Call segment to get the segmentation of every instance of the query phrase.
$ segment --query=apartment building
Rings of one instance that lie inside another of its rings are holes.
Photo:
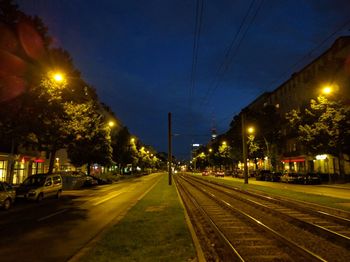
[[[317,58],[300,70],[292,75],[292,76],[273,91],[264,93],[249,105],[245,109],[257,111],[263,107],[269,105],[275,106],[277,112],[282,118],[293,109],[299,110],[304,106],[310,103],[310,99],[316,99],[321,93],[322,88],[326,86],[331,86],[334,91],[334,96],[340,96],[346,101],[350,101],[350,36],[345,36],[337,39],[332,46]],[[331,155],[324,154],[316,156],[306,155],[303,146],[299,143],[295,137],[288,136],[290,128],[287,124],[281,127],[282,135],[289,138],[280,146],[281,150],[279,160],[283,169],[299,172],[317,172],[334,174],[339,173],[339,162],[338,158]],[[350,175],[350,166],[349,161],[345,161],[345,173]],[[345,156],[345,160],[349,160],[349,156]]]

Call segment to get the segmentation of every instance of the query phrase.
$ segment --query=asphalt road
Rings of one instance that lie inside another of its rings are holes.
[[[0,261],[37,261],[66,261],[78,255],[81,250],[99,236],[102,231],[123,217],[128,210],[154,185],[159,181],[160,174],[153,174],[139,178],[110,185],[99,186],[89,189],[64,192],[60,200],[50,199],[45,200],[40,203],[19,202],[8,212],[0,211]]]

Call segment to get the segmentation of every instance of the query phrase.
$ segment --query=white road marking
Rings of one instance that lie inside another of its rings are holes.
[[[124,192],[122,191],[121,191],[117,192],[117,193],[107,197],[93,204],[95,206],[96,206],[113,198],[114,198]]]
[[[37,220],[39,222],[47,219],[56,215],[66,212],[68,209],[65,209],[61,210],[46,216],[41,218]]]

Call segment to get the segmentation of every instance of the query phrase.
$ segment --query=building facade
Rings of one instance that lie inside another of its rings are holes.
[[[30,152],[23,150],[19,150],[20,153],[11,155],[10,153],[0,152],[0,181],[4,181],[8,182],[12,184],[19,184],[23,182],[28,176],[35,174],[42,173],[47,173],[49,166],[49,159],[44,152]],[[66,150],[62,149],[56,152],[56,155],[54,167],[54,171],[66,171],[77,170],[74,166],[70,164],[67,154]],[[13,173],[11,176],[9,167],[12,159],[13,163]]]
[[[350,103],[350,36],[338,38],[331,47],[316,59],[294,74],[286,81],[276,88],[274,91],[264,93],[243,110],[251,110],[258,111],[265,106],[269,105],[275,107],[280,117],[285,119],[286,114],[292,110],[301,110],[304,106],[309,104],[311,99],[316,99],[321,93],[322,88],[326,86],[331,86],[334,91],[335,95],[340,95],[346,103]],[[297,139],[290,135],[290,126],[286,123],[280,127],[282,135],[285,137],[283,144],[279,145],[280,149],[278,160],[280,168],[287,171],[307,173],[312,172],[339,174],[339,160],[337,157],[327,154],[313,156],[305,154],[306,151],[303,145],[299,143]],[[350,175],[350,171],[349,156],[344,155],[344,173]]]

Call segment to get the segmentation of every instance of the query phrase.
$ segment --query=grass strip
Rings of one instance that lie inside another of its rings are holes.
[[[347,199],[340,198],[320,195],[316,194],[305,193],[298,191],[289,190],[284,188],[274,188],[267,186],[258,185],[250,184],[244,184],[243,182],[235,180],[223,179],[212,177],[202,177],[205,179],[212,180],[227,184],[233,186],[237,187],[243,190],[253,190],[267,193],[267,194],[284,197],[317,204],[333,208],[341,209],[346,211],[350,211],[350,201]]]
[[[168,186],[168,176],[164,174],[158,184],[141,200],[134,206],[120,222],[112,227],[102,238],[93,249],[91,249],[81,261],[121,261],[192,261],[196,257],[194,248],[190,234],[185,221],[184,211],[179,199],[174,185]]]

